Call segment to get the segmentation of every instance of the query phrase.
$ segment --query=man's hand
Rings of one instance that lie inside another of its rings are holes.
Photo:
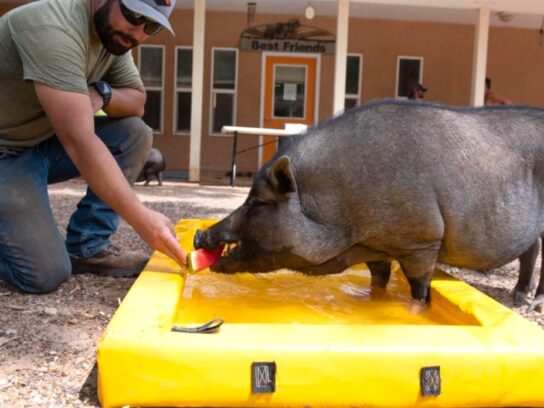
[[[186,265],[186,254],[179,244],[175,236],[173,225],[169,219],[161,213],[152,210],[142,206],[142,215],[139,219],[137,224],[133,225],[136,231],[145,242],[152,248],[165,254],[181,265]]]

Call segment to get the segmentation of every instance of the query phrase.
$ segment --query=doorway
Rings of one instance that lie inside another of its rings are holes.
[[[263,127],[267,128],[284,129],[286,124],[302,124],[311,125],[315,123],[316,113],[316,95],[318,56],[305,56],[268,55],[264,54],[264,96]],[[273,136],[263,136],[259,166],[268,161],[276,152],[280,138]]]

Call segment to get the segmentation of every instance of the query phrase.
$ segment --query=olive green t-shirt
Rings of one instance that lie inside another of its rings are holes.
[[[86,0],[40,0],[14,9],[0,18],[0,146],[16,148],[33,146],[53,135],[54,131],[46,116],[34,90],[33,81],[38,81],[60,90],[79,93],[88,94],[88,85],[99,80],[105,80],[113,87],[142,87],[142,82],[130,52],[120,56],[115,56],[107,52],[91,29],[93,24]]]

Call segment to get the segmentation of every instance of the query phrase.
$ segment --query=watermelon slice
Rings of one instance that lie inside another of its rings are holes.
[[[223,251],[224,245],[222,245],[215,249],[202,249],[194,250],[189,253],[188,260],[188,267],[190,272],[197,272],[207,268],[212,265],[220,258]]]

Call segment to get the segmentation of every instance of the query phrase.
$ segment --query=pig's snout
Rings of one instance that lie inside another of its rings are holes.
[[[234,243],[238,243],[239,241],[238,237],[234,236],[232,233],[217,229],[212,228],[204,231],[198,229],[195,234],[193,244],[195,249],[215,249],[224,244]]]
[[[212,234],[209,229],[204,231],[198,229],[195,234],[193,244],[195,249],[216,249],[222,244],[221,240],[216,237],[217,234]]]
[[[204,243],[204,237],[203,239],[204,231],[200,230],[197,230],[194,237],[193,244],[194,248],[196,249],[207,248],[207,247]]]

